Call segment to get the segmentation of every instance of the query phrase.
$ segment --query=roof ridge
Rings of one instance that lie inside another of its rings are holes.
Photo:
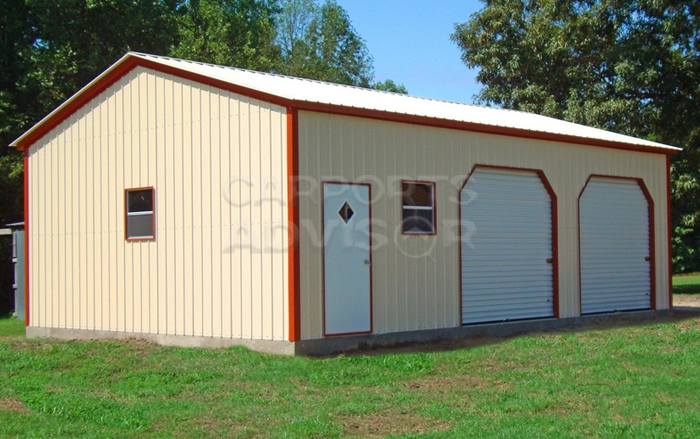
[[[310,78],[306,78],[294,76],[273,72],[267,72],[232,66],[227,66],[200,61],[188,60],[160,55],[131,51],[130,54],[137,55],[142,57],[162,59],[175,62],[180,62],[188,64],[194,64],[226,70],[230,70],[244,72],[259,75],[313,83],[363,91],[366,91],[432,102],[441,103],[446,103],[478,108],[519,112],[527,114],[535,114],[526,112],[519,110],[507,109],[471,103],[460,102],[413,95],[382,90],[354,85],[338,83]]]

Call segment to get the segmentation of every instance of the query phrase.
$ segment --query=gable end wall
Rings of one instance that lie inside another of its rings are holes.
[[[273,340],[289,339],[288,295],[286,117],[285,108],[138,66],[31,146],[28,153],[29,175],[30,325],[34,327]],[[125,188],[155,187],[155,241],[125,242]]]

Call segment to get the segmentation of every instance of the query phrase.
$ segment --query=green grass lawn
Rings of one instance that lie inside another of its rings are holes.
[[[685,275],[677,275],[673,277],[673,290],[674,294],[700,294],[700,274],[696,273]]]
[[[659,319],[652,324],[611,328],[596,326],[586,331],[545,333],[510,339],[481,338],[443,351],[430,346],[360,355],[319,359],[278,357],[251,352],[242,348],[211,350],[163,347],[143,342],[67,342],[24,339],[15,322],[0,320],[0,433],[0,437],[180,437],[289,438],[390,437],[451,438],[619,438],[700,437],[700,315]]]
[[[25,336],[25,328],[24,321],[13,318],[0,318],[0,337]]]

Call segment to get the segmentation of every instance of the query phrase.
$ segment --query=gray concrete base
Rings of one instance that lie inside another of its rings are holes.
[[[83,330],[52,328],[34,327],[26,327],[26,337],[31,338],[52,338],[64,340],[93,340],[116,339],[120,340],[133,339],[139,339],[153,342],[161,345],[170,346],[205,348],[225,348],[235,346],[244,346],[252,350],[266,353],[284,355],[295,355],[294,343],[286,341],[256,340],[176,335],[169,335],[107,331]]]
[[[570,328],[596,323],[609,322],[637,321],[671,315],[672,310],[660,310],[656,311],[638,311],[591,315],[579,317],[555,319],[544,319],[471,325],[453,328],[434,329],[381,334],[372,334],[349,336],[329,337],[322,339],[305,340],[297,342],[295,353],[299,355],[330,355],[349,351],[398,346],[414,343],[422,343],[466,339],[472,337],[509,337],[517,335],[557,329]]]
[[[467,339],[471,337],[508,337],[524,334],[550,330],[579,327],[585,325],[600,323],[622,323],[626,321],[638,321],[673,315],[673,310],[657,310],[602,314],[560,319],[544,319],[471,325],[453,328],[432,329],[380,334],[370,334],[330,337],[295,342],[223,338],[132,333],[109,331],[79,330],[52,328],[28,327],[26,333],[29,338],[43,337],[67,340],[133,339],[141,339],[168,346],[207,348],[223,348],[235,346],[243,346],[259,352],[283,355],[330,355],[349,351],[399,346],[408,344]]]

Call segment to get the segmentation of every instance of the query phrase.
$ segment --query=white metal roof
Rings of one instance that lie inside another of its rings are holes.
[[[133,52],[129,52],[109,69],[80,91],[13,143],[15,145],[53,115],[59,111],[93,84],[99,82],[103,76],[129,58],[139,58],[185,72],[201,75],[235,85],[293,101],[332,105],[343,107],[430,118],[440,120],[471,123],[491,127],[496,127],[610,142],[656,149],[666,152],[681,150],[679,148],[548,117],[525,112],[430,99],[363,88],[260,72]]]

